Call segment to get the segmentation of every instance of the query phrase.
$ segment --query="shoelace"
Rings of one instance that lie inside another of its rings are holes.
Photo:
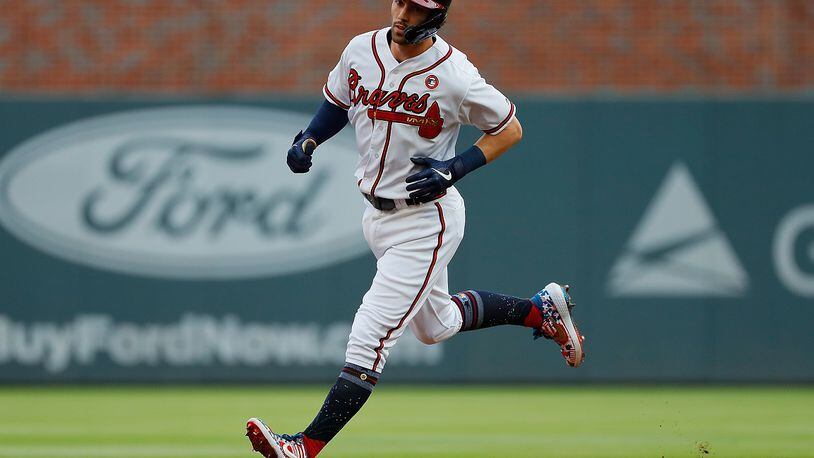
[[[547,294],[542,298],[542,308],[541,312],[543,320],[543,324],[542,327],[533,331],[533,336],[534,340],[541,338],[552,339],[556,333],[555,325],[561,321],[559,313],[550,301]],[[569,311],[571,306],[569,301]]]
[[[554,336],[557,332],[555,328],[556,324],[561,322],[561,318],[559,313],[556,308],[552,303],[546,292],[542,302],[543,305],[542,310],[543,324],[542,328],[533,330],[533,336],[534,340],[541,338],[552,340]],[[576,305],[572,300],[569,294],[565,293],[564,294],[569,312],[571,312]]]
[[[289,458],[308,458],[308,456],[303,441],[303,437],[302,432],[294,435],[283,434],[277,435],[278,444]]]

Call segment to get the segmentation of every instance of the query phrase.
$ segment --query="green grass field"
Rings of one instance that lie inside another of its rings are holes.
[[[363,410],[320,456],[329,457],[662,457],[814,457],[814,388],[757,388],[549,387],[426,387],[410,388],[381,385]],[[209,388],[4,388],[0,389],[0,457],[210,457],[233,458],[254,456],[244,435],[245,418],[257,415],[282,432],[296,432],[309,422],[324,397],[324,388],[238,387]]]

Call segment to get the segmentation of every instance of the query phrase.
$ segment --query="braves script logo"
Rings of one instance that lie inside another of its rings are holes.
[[[428,106],[429,94],[420,95],[416,93],[408,94],[400,90],[392,91],[377,89],[370,91],[360,84],[361,77],[355,69],[351,69],[348,78],[348,84],[350,91],[350,100],[352,105],[360,105],[369,106],[368,117],[373,120],[379,120],[389,122],[395,122],[419,127],[419,135],[424,138],[434,139],[441,133],[444,121],[440,114],[440,108],[437,101]],[[434,78],[436,88],[438,84],[437,76]],[[387,106],[390,110],[383,110],[379,108]],[[396,111],[401,108],[408,113]],[[418,116],[426,113],[424,116]]]

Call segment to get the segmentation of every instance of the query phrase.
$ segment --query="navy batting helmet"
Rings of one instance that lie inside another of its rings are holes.
[[[452,0],[410,0],[414,3],[422,7],[433,10],[427,20],[422,25],[408,27],[405,31],[405,38],[408,43],[416,44],[436,34],[446,21],[448,12],[451,5]]]

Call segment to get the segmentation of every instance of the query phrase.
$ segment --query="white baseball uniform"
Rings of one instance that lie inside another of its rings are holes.
[[[377,273],[355,316],[346,354],[346,361],[379,372],[384,367],[388,353],[408,325],[420,340],[428,344],[440,342],[456,334],[462,325],[461,314],[448,293],[447,267],[464,235],[465,211],[463,199],[454,186],[448,189],[446,195],[426,204],[408,206],[405,201],[408,197],[406,178],[422,169],[410,161],[411,156],[422,156],[444,161],[454,157],[458,134],[463,124],[473,125],[488,134],[496,135],[508,125],[515,115],[515,107],[504,95],[486,82],[465,55],[437,36],[432,47],[418,56],[399,63],[392,54],[388,38],[389,27],[357,36],[350,41],[324,87],[324,96],[332,103],[346,110],[355,132],[360,155],[356,172],[357,185],[363,194],[395,200],[396,210],[381,211],[368,204],[362,220],[364,236],[377,259]]]

